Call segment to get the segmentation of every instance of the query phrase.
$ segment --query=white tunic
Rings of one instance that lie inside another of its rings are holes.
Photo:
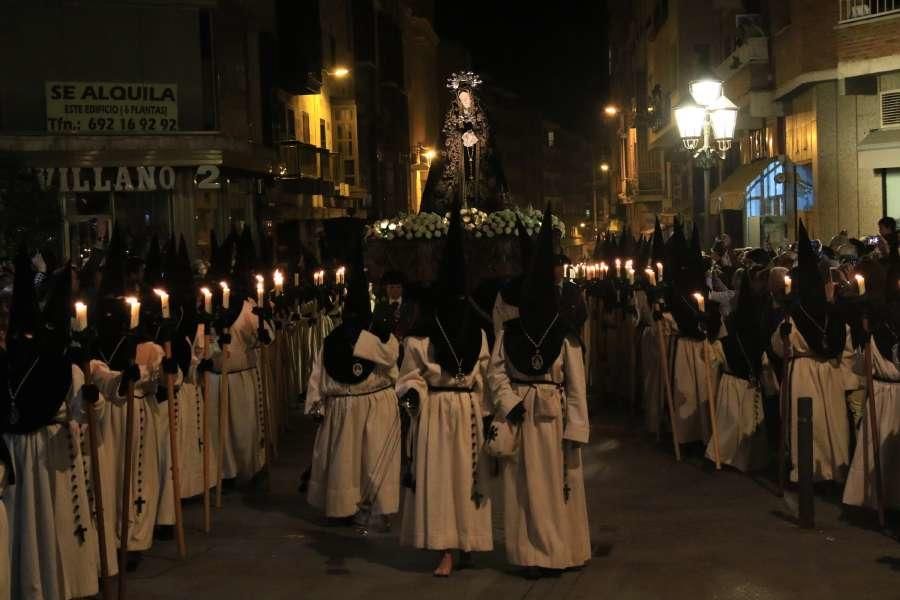
[[[768,461],[768,445],[763,407],[762,394],[758,386],[753,386],[749,381],[724,372],[721,377],[716,398],[716,414],[721,462],[744,472],[764,469]],[[708,459],[715,460],[715,450],[711,439],[707,445],[706,454]],[[722,360],[727,363],[723,355]],[[729,370],[726,363],[725,370]]]
[[[900,370],[891,359],[886,359],[880,352],[873,340],[871,344],[874,381],[874,401],[877,424],[881,467],[885,492],[885,506],[889,509],[900,508],[900,478],[897,473],[900,462]],[[844,504],[877,508],[877,497],[875,492],[874,463],[870,422],[868,414],[869,406],[868,401],[865,406],[864,416],[858,430],[856,446],[843,497]],[[864,361],[861,355],[857,362],[857,372],[864,376]]]
[[[394,388],[398,374],[399,343],[392,335],[386,344],[370,332],[362,331],[353,351],[355,357],[375,362],[375,368],[368,378],[357,384],[343,384],[332,379],[324,368],[322,352],[318,354],[311,373],[306,399],[306,413],[311,413],[318,404],[324,409],[324,420],[318,428],[314,445],[308,495],[308,503],[323,510],[328,517],[345,517],[356,514],[362,501],[372,502],[372,514],[393,514],[399,511],[400,452],[401,432],[397,397]]]
[[[11,597],[16,600],[81,598],[98,594],[99,558],[96,530],[92,520],[86,473],[87,462],[81,449],[86,446],[86,433],[69,416],[80,411],[80,390],[84,380],[81,370],[73,366],[71,387],[52,424],[26,435],[3,434],[13,461],[16,484],[5,491],[3,500],[9,521],[9,563],[11,567]]]
[[[799,398],[809,396],[812,400],[813,438],[813,476],[816,481],[825,480],[844,481],[849,464],[849,429],[845,392],[859,387],[859,380],[852,372],[853,353],[850,333],[848,327],[843,355],[837,359],[825,362],[810,357],[796,358],[791,361],[789,377],[791,413],[791,481],[798,481],[797,458],[797,403]],[[789,317],[792,328],[789,340],[794,354],[810,354],[810,346]],[[779,356],[785,356],[780,330],[776,330],[772,337],[772,347]]]
[[[712,434],[707,387],[707,360],[704,352],[708,352],[709,372],[714,398],[718,387],[721,370],[722,351],[720,342],[707,342],[686,337],[679,337],[675,344],[673,378],[673,400],[678,430],[679,443],[699,441],[706,443],[710,441]],[[704,344],[708,344],[708,350],[704,350]]]
[[[486,384],[490,353],[486,337],[483,332],[480,355],[473,371],[461,380],[443,371],[434,358],[434,350],[428,339],[407,337],[404,341],[405,352],[396,394],[401,397],[410,390],[417,391],[420,399],[420,414],[412,423],[409,434],[414,463],[415,489],[405,491],[403,518],[400,539],[404,545],[437,550],[490,551],[493,547],[489,485],[489,463],[482,449],[484,443],[483,418],[493,413]],[[473,497],[475,493],[479,494],[477,504]]]
[[[583,565],[590,559],[590,535],[587,515],[581,450],[575,446],[588,443],[589,428],[582,349],[574,340],[566,339],[556,360],[546,375],[531,378],[517,371],[507,359],[502,336],[495,345],[488,376],[498,419],[505,419],[507,413],[521,401],[526,410],[521,429],[521,439],[516,457],[503,461],[506,548],[509,561],[515,565],[562,569]],[[527,380],[547,383],[520,383]]]
[[[660,430],[661,422],[669,420],[666,395],[665,368],[668,368],[671,382],[672,355],[672,340],[677,331],[677,326],[670,313],[664,313],[663,320],[657,323],[654,319],[643,331],[641,341],[641,362],[640,371],[641,375],[645,426],[649,432],[656,433]],[[660,349],[660,330],[663,337],[662,342],[666,350],[666,355],[669,365],[663,365]]]
[[[519,317],[519,308],[506,302],[503,297],[501,292],[498,291],[492,311],[492,318],[495,336],[495,339],[499,339],[503,333],[504,322],[514,319]]]
[[[8,475],[5,464],[0,461],[0,600],[10,600],[11,596],[10,546],[9,525],[5,505],[3,498],[7,487]]]

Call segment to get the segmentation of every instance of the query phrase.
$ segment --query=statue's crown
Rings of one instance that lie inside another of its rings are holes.
[[[457,90],[461,87],[468,87],[474,89],[478,87],[482,82],[481,78],[475,73],[471,71],[461,71],[452,74],[448,77],[446,87],[452,90]]]

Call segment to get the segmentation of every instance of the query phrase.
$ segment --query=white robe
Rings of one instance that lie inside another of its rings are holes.
[[[791,481],[798,481],[797,414],[797,403],[799,398],[809,396],[812,400],[813,438],[813,477],[815,481],[830,480],[841,481],[845,479],[849,463],[849,426],[845,392],[859,387],[859,378],[852,373],[853,353],[849,328],[847,328],[846,343],[842,356],[832,361],[824,362],[811,358],[797,358],[791,361],[789,375],[791,415],[790,420]],[[794,354],[810,352],[810,348],[796,326],[792,326],[789,340]],[[771,342],[774,350],[780,357],[785,355],[779,327],[773,335]]]
[[[706,374],[707,365],[704,350],[704,341],[680,336],[675,343],[673,379],[673,401],[677,424],[679,443],[686,443],[700,441],[706,443],[710,441],[712,434]],[[714,397],[718,387],[721,370],[722,351],[720,342],[708,342],[709,373]]]
[[[98,594],[99,548],[92,516],[86,472],[87,460],[82,454],[87,435],[69,415],[80,412],[80,390],[84,380],[81,370],[73,366],[71,387],[52,424],[26,435],[3,434],[13,461],[16,484],[5,491],[3,499],[9,521],[9,562],[11,569],[11,596],[14,600],[79,598]],[[83,526],[84,542],[75,534]]]
[[[584,565],[590,559],[590,535],[587,514],[581,449],[564,443],[587,444],[589,436],[589,428],[582,349],[574,340],[566,339],[557,358],[548,373],[539,377],[529,377],[517,371],[507,359],[502,335],[495,345],[488,377],[498,419],[502,420],[520,401],[524,402],[525,416],[521,428],[521,440],[515,458],[503,460],[506,547],[508,560],[515,565],[562,569]],[[512,380],[548,381],[553,383],[522,384]],[[566,501],[564,489],[567,484],[570,495]]]
[[[492,311],[492,317],[495,339],[499,339],[503,334],[504,323],[513,319],[518,318],[519,314],[519,308],[506,302],[503,297],[501,292],[497,293]]]
[[[258,367],[258,317],[251,312],[256,304],[248,300],[243,303],[242,311],[230,328],[231,342],[228,348],[228,359],[224,361],[224,366],[228,373],[227,396],[227,430],[223,445],[223,479],[249,480],[261,470],[267,462],[266,449],[266,408],[261,373]],[[222,353],[213,358],[217,369],[221,373],[223,362]],[[271,327],[266,323],[266,330],[272,335]]]
[[[459,380],[447,373],[435,362],[433,348],[427,338],[408,338],[404,340],[405,352],[396,394],[401,397],[410,390],[417,391],[420,399],[420,413],[410,426],[410,446],[413,450],[415,490],[405,490],[403,518],[400,538],[401,544],[436,550],[490,551],[493,547],[489,479],[489,462],[482,449],[484,443],[483,418],[492,414],[492,409],[486,384],[490,353],[486,337],[483,333],[480,355],[472,373]],[[448,391],[435,388],[457,388],[471,391]],[[473,499],[474,491],[481,495],[478,504]]]
[[[897,475],[900,464],[900,371],[891,359],[886,359],[872,340],[872,355],[874,398],[883,485],[885,492],[885,506],[889,509],[900,509],[900,479]],[[858,430],[856,446],[843,497],[844,504],[877,508],[877,497],[875,492],[874,463],[870,422],[868,414],[869,402],[865,406],[864,416]],[[864,376],[864,358],[860,355],[857,361],[857,372]]]
[[[720,458],[722,463],[729,465],[743,472],[754,471],[765,468],[768,461],[768,443],[766,431],[762,394],[759,387],[754,387],[749,381],[725,372],[721,377],[716,398],[716,417],[718,429]],[[715,460],[715,450],[711,439],[707,445],[706,456],[709,460]]]
[[[355,357],[375,362],[375,369],[363,382],[354,385],[340,383],[330,377],[324,367],[322,352],[318,354],[310,376],[305,408],[307,415],[319,404],[324,410],[324,421],[319,425],[314,444],[308,500],[311,505],[324,510],[326,516],[339,518],[354,515],[363,501],[372,501],[372,514],[393,514],[399,511],[400,454],[401,432],[397,397],[394,388],[398,375],[399,342],[392,335],[386,344],[370,332],[362,331],[352,353]]]
[[[668,422],[669,418],[667,404],[665,374],[660,348],[659,336],[661,327],[671,380],[672,348],[672,339],[677,331],[677,326],[670,313],[664,313],[663,319],[659,324],[654,320],[643,330],[641,341],[641,363],[642,396],[644,411],[645,426],[650,433],[658,433],[663,421]]]
[[[10,544],[9,525],[5,505],[3,498],[6,491],[8,480],[8,475],[5,464],[0,461],[0,600],[11,600]]]

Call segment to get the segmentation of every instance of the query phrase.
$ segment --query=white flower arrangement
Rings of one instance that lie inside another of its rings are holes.
[[[465,230],[477,238],[516,235],[516,216],[520,219],[529,235],[533,236],[537,234],[540,228],[543,215],[541,211],[531,208],[523,209],[517,208],[504,210],[491,213],[486,213],[475,208],[467,208],[460,211]],[[406,214],[401,212],[395,218],[378,221],[370,226],[368,236],[372,239],[392,240],[397,239],[439,239],[446,235],[449,225],[449,214],[443,217],[433,213]],[[553,227],[565,236],[565,226],[558,217],[553,216]]]

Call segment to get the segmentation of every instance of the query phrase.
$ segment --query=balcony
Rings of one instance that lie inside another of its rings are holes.
[[[719,66],[716,70],[719,77],[725,82],[727,82],[746,66],[753,64],[763,64],[768,63],[769,59],[768,50],[768,38],[759,36],[747,38],[738,46],[733,51]]]
[[[839,18],[840,22],[854,22],[874,18],[893,13],[900,13],[900,0],[838,0],[839,6]]]
[[[327,149],[294,140],[281,142],[278,147],[279,162],[275,174],[277,178],[290,184],[287,187],[296,192],[301,193],[320,194],[328,197],[347,195],[341,192],[348,189],[340,183],[340,165],[339,154],[331,152]]]

